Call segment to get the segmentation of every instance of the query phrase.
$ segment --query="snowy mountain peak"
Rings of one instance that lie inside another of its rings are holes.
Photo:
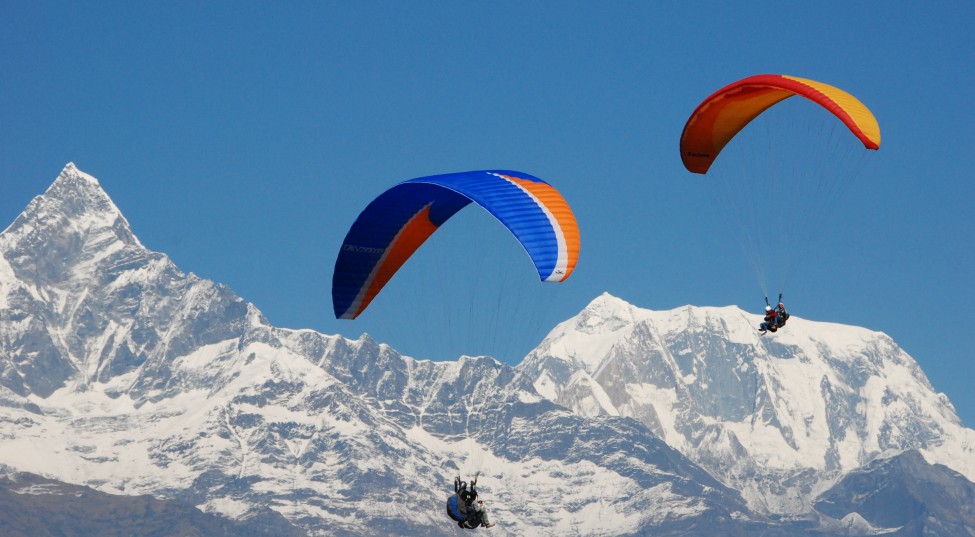
[[[83,181],[99,187],[100,189],[100,184],[95,177],[84,172],[79,169],[74,162],[69,162],[64,167],[55,182],[56,185],[58,181],[68,182],[73,181]]]
[[[69,163],[43,195],[37,196],[0,237],[0,305],[18,322],[2,327],[11,359],[0,372],[0,386],[20,395],[37,394],[45,397],[67,384],[85,389],[96,382],[109,380],[153,360],[164,360],[169,353],[155,347],[168,328],[183,321],[169,299],[158,295],[174,288],[205,303],[208,296],[227,292],[195,277],[181,274],[164,255],[147,251],[134,235],[128,223],[96,179]],[[115,383],[137,397],[146,392],[131,381]],[[234,308],[245,319],[248,309],[242,302]],[[178,338],[179,333],[169,333],[167,339]],[[148,311],[159,317],[148,318]]]
[[[587,330],[591,332],[601,331],[607,328],[611,330],[632,322],[634,313],[636,308],[631,304],[608,293],[604,292],[588,304],[580,314],[576,316],[578,330]]]
[[[33,199],[25,210],[4,232],[0,240],[0,249],[14,271],[20,278],[47,282],[62,281],[72,278],[72,268],[84,268],[98,264],[99,260],[125,249],[144,250],[123,215],[102,188],[95,178],[79,170],[73,163],[69,163],[45,193]]]
[[[44,205],[51,209],[59,209],[64,216],[74,219],[85,220],[85,216],[102,220],[113,220],[117,218],[123,218],[121,212],[105,192],[96,178],[82,171],[73,163],[67,163],[57,178],[42,196],[35,199],[25,212],[30,214],[31,208],[36,203]]]
[[[757,330],[762,315],[747,313],[735,306],[719,307],[686,306],[666,311],[644,310],[604,293],[573,318],[559,324],[519,367],[519,374],[544,396],[585,416],[622,415],[638,419],[668,443],[736,489],[743,490],[756,509],[778,513],[798,513],[808,509],[810,494],[831,483],[830,478],[862,465],[889,450],[919,449],[930,461],[944,464],[971,478],[975,477],[975,431],[962,428],[953,408],[942,394],[935,393],[918,364],[885,334],[858,327],[811,321],[793,315],[785,328],[773,335],[760,335]],[[794,492],[783,495],[782,483],[790,482]]]

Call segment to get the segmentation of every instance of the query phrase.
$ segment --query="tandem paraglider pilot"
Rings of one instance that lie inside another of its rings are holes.
[[[777,317],[777,312],[769,305],[765,305],[765,314],[764,321],[759,326],[759,331],[763,334],[767,331],[774,332],[778,330]]]
[[[483,501],[478,498],[478,494],[475,488],[476,482],[476,476],[471,482],[469,488],[467,482],[461,480],[460,477],[456,477],[454,482],[455,494],[449,497],[447,503],[447,515],[457,522],[459,527],[470,529],[481,527],[488,528],[494,526],[490,521]]]
[[[784,303],[780,302],[774,310],[770,305],[766,304],[764,322],[759,325],[759,330],[762,335],[768,332],[775,332],[780,328],[784,327],[790,315],[785,308]]]

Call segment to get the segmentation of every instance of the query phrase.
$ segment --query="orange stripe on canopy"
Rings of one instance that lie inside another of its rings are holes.
[[[557,225],[553,225],[559,244],[559,257],[555,272],[547,281],[565,281],[575,268],[579,255],[581,243],[580,234],[575,217],[568,204],[559,192],[553,187],[547,183],[528,180],[504,174],[503,177],[523,188],[538,200],[551,215]]]
[[[868,149],[877,150],[880,145],[880,131],[878,122],[868,108],[851,94],[830,85],[806,79],[781,75],[756,75],[737,81],[717,91],[702,102],[691,115],[684,128],[680,144],[681,158],[686,168],[693,173],[706,173],[725,145],[750,122],[770,107],[794,95],[802,96],[822,106],[839,118],[864,145]]]
[[[438,228],[430,221],[430,205],[426,205],[421,211],[409,219],[391,243],[383,257],[374,269],[356,302],[349,312],[349,318],[355,319],[367,307],[403,264]]]

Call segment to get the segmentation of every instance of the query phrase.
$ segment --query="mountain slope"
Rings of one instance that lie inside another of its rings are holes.
[[[960,478],[957,473],[941,465],[929,465],[917,451],[907,451],[897,455],[885,454],[847,475],[830,490],[819,497],[816,504],[816,510],[837,519],[847,519],[854,514],[875,529],[894,535],[972,535],[975,527],[975,484]]]

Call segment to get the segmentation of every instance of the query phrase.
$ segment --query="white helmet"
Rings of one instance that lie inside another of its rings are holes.
[[[767,305],[765,309],[765,311],[771,311],[772,309],[773,308],[769,305]]]

